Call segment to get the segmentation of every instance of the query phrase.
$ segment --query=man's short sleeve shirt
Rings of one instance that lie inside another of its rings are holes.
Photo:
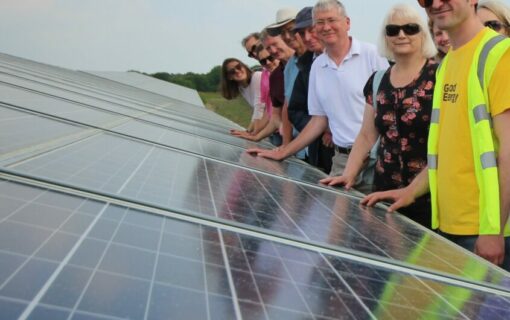
[[[327,116],[335,145],[343,147],[351,147],[361,127],[365,104],[365,99],[363,91],[366,82],[374,71],[386,69],[389,65],[386,59],[380,57],[375,46],[367,43],[360,42],[352,38],[351,48],[342,62],[338,65],[325,53],[316,58],[312,66],[310,76],[308,100],[309,115]]]

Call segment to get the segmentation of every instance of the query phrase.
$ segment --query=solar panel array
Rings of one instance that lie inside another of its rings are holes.
[[[271,147],[268,143],[255,144],[229,136],[228,130],[236,125],[197,105],[88,73],[68,70],[0,54],[0,319],[412,319],[421,318],[460,319],[510,319],[510,275],[400,215],[385,213],[384,208],[360,207],[358,194],[318,185],[323,173],[295,159],[278,162],[250,156],[244,149],[254,146]]]
[[[181,86],[151,78],[137,72],[101,72],[93,71],[95,72],[88,71],[87,73],[132,86],[162,95],[167,97],[176,99],[192,104],[204,107],[202,100],[196,90],[186,88]]]

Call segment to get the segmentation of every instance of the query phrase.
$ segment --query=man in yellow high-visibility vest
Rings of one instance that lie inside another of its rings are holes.
[[[367,196],[361,203],[372,205],[383,199],[389,199],[395,202],[388,208],[390,212],[414,202],[415,198],[430,191],[432,200],[432,224],[440,234],[493,263],[510,270],[510,237],[505,237],[510,229],[506,226],[510,209],[510,83],[507,78],[510,73],[510,40],[497,37],[496,33],[484,27],[476,15],[477,0],[418,0],[434,24],[448,33],[452,47],[438,71],[434,97],[434,101],[428,145],[428,170],[424,170],[407,188],[376,193]]]

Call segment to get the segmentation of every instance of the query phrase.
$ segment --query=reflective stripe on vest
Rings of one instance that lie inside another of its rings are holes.
[[[480,192],[479,201],[479,234],[500,234],[500,210],[499,181],[496,157],[498,148],[492,127],[492,120],[488,103],[487,86],[500,58],[510,46],[510,41],[491,30],[487,32],[475,51],[469,74],[467,87],[468,93],[469,122],[475,169],[475,175]],[[444,72],[450,55],[447,55],[437,69],[428,142],[428,170],[432,209],[432,228],[439,228],[437,193],[437,170],[439,158],[437,149],[439,133],[439,117],[444,84]],[[510,227],[504,228],[510,231]]]

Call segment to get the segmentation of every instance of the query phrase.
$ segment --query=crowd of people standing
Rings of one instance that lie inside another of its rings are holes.
[[[225,59],[222,68],[222,93],[227,100],[241,94],[253,108],[252,122],[246,131],[232,130],[230,134],[256,142],[268,137],[275,147],[272,151],[258,148],[248,149],[249,153],[278,161],[295,154],[330,174],[320,183],[354,188],[368,195],[361,202],[370,206],[384,200],[392,202],[389,211],[397,210],[404,215],[488,260],[510,271],[510,228],[507,224],[510,205],[510,87],[506,78],[510,71],[510,9],[496,0],[418,0],[418,4],[425,9],[429,19],[428,24],[413,6],[398,4],[388,10],[379,33],[378,46],[363,42],[349,34],[351,23],[346,7],[338,0],[320,0],[312,7],[306,7],[299,11],[289,8],[278,9],[275,23],[245,37],[241,42],[249,56],[259,61],[263,71],[253,71],[236,58]]]

